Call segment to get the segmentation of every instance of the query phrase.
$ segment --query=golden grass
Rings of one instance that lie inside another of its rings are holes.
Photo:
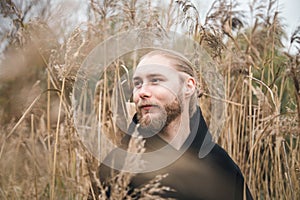
[[[199,11],[188,1],[174,1],[165,9],[150,8],[150,0],[145,7],[142,1],[132,1],[118,4],[114,0],[104,6],[97,1],[90,1],[90,11],[94,17],[81,28],[74,30],[62,44],[49,42],[51,38],[48,34],[49,30],[44,22],[34,21],[23,24],[14,37],[10,38],[10,48],[3,53],[8,56],[1,64],[0,97],[0,199],[85,199],[92,187],[101,185],[94,176],[99,162],[87,150],[75,129],[70,97],[76,73],[85,57],[95,45],[104,40],[112,34],[135,27],[156,27],[167,31],[184,24],[183,29],[204,47],[217,63],[225,81],[225,99],[218,99],[226,104],[226,121],[216,141],[225,148],[240,167],[255,199],[297,199],[300,195],[300,135],[299,54],[282,53],[280,39],[285,34],[274,3],[253,2],[253,24],[244,29],[240,26],[244,24],[242,13],[238,12],[234,4],[228,5],[228,1],[215,1],[203,24],[198,20]],[[125,71],[136,66],[137,59],[135,53],[111,65],[113,73],[108,70],[103,74],[103,78],[95,92],[97,99],[89,103],[97,105],[95,123],[101,122],[101,132],[105,132],[115,143],[119,143],[122,135],[114,122],[116,109],[111,102],[120,102],[126,99],[122,90],[114,91],[120,94],[112,96],[112,86],[117,84]],[[117,179],[114,199],[120,199],[126,196],[127,185],[130,180],[130,174],[121,174]],[[163,174],[141,189],[147,200],[158,190],[168,190],[159,184]],[[204,93],[199,102],[208,121],[211,115],[209,106],[212,99],[217,100],[209,92],[203,82]],[[102,139],[98,145],[104,155],[112,148]],[[299,45],[297,38],[300,31],[296,30],[291,39],[291,45]],[[129,102],[124,102],[122,109],[126,115],[132,115],[127,108]],[[20,88],[24,88],[32,93],[21,94]],[[84,95],[80,101],[90,101]],[[119,10],[113,15],[108,10]],[[100,194],[94,191],[95,197]],[[83,115],[82,120],[87,120]],[[102,194],[106,191],[103,187]]]

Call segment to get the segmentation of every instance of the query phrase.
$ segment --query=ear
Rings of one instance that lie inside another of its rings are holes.
[[[192,77],[188,77],[185,82],[185,89],[184,93],[186,97],[188,97],[192,96],[192,93],[193,95],[196,89],[196,80]]]

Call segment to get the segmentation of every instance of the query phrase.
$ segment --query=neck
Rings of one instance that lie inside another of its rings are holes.
[[[188,112],[184,112],[174,120],[166,127],[164,129],[159,135],[161,138],[167,142],[176,149],[179,150],[184,143],[188,137],[190,132],[189,115],[189,113]]]

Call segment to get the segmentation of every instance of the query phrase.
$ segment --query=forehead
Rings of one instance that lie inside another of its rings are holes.
[[[139,63],[134,74],[134,76],[153,73],[160,74],[166,74],[164,75],[171,74],[179,74],[179,72],[175,69],[174,64],[171,59],[167,58],[163,56],[157,55],[153,55],[155,56],[148,56],[142,59]]]

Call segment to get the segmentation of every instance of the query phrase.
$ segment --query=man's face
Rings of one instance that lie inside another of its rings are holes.
[[[160,132],[163,128],[167,127],[173,120],[179,117],[183,109],[182,104],[183,99],[182,94],[182,83],[179,72],[174,68],[171,61],[163,56],[155,55],[156,56],[146,57],[140,62],[133,76],[133,82],[134,86],[133,95],[133,100],[136,105],[137,113],[140,125],[142,128],[150,131],[156,133]]]

